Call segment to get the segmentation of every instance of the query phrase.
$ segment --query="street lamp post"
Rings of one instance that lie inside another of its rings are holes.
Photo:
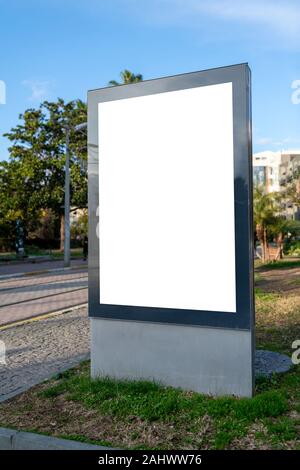
[[[70,264],[70,150],[69,146],[70,142],[70,135],[71,129],[69,126],[65,128],[66,134],[66,146],[65,177],[65,186],[64,209],[64,266],[69,268]],[[87,123],[83,123],[74,127],[75,132],[81,131],[87,127]]]
[[[70,128],[66,128],[66,150],[65,173],[65,186],[64,209],[64,267],[70,267],[70,153],[69,149],[70,133]]]

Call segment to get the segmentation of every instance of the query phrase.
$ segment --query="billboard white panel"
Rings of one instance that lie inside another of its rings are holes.
[[[104,102],[98,104],[99,160],[99,188],[100,304],[123,305],[228,312],[236,312],[235,244],[233,123],[232,82]]]

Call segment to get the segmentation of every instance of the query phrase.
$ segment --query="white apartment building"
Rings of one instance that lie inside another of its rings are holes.
[[[265,152],[255,153],[253,156],[253,185],[260,185],[264,186],[267,192],[272,192],[280,190],[280,186],[279,169],[281,162],[281,152],[263,151]]]
[[[262,185],[268,193],[272,192],[285,191],[289,189],[289,187],[295,187],[297,192],[300,194],[300,150],[286,150],[274,152],[270,151],[259,152],[253,155],[253,185]],[[293,219],[300,219],[300,207],[291,201],[286,201],[284,211],[285,217]]]

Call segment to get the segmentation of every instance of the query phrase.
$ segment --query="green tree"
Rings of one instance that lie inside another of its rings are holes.
[[[116,80],[112,80],[107,84],[114,86],[118,86],[124,84],[128,84],[135,83],[139,82],[143,80],[143,76],[140,74],[135,75],[135,74],[126,69],[124,71],[120,72],[121,80],[121,82],[117,82]]]
[[[297,175],[295,175],[295,179],[289,184],[287,186],[283,192],[282,191],[284,201],[287,206],[291,206],[291,205],[299,209],[300,205],[300,172],[299,170]]]
[[[73,239],[78,239],[83,240],[85,236],[88,236],[88,214],[87,210],[82,210],[82,211],[79,215],[74,221],[71,225],[70,230],[71,230],[71,234]]]
[[[25,234],[37,228],[38,220],[40,212],[39,191],[39,185],[37,181],[37,174],[32,167],[28,167],[28,165],[23,166],[21,162],[15,160],[10,162],[5,161],[0,163],[0,232],[2,237],[7,238],[13,238],[15,233],[16,220],[21,220],[25,229]]]
[[[264,262],[270,259],[269,253],[268,238],[271,234],[275,235],[275,231],[278,236],[281,231],[281,223],[283,219],[280,215],[281,211],[279,193],[267,193],[260,187],[254,188],[253,209],[254,221],[257,237],[260,243],[262,252],[262,261]]]
[[[87,159],[86,135],[74,132],[74,126],[87,121],[87,105],[79,100],[66,103],[61,98],[56,102],[43,102],[38,109],[29,109],[19,116],[21,123],[5,135],[12,143],[9,149],[10,155],[9,162],[0,162],[0,186],[1,200],[0,223],[5,219],[15,223],[16,219],[21,219],[27,232],[33,228],[34,223],[42,209],[50,209],[61,219],[61,247],[63,246],[64,180],[65,151],[66,141],[66,128],[70,128],[70,145],[71,205],[82,208],[87,206],[87,177],[86,172],[82,171],[82,161]]]
[[[260,242],[262,253],[262,261],[265,262],[270,260],[270,253],[268,241],[271,239],[277,243],[277,252],[275,256],[275,260],[282,258],[284,241],[287,235],[294,236],[298,235],[300,232],[300,221],[288,220],[283,214],[283,205],[285,194],[280,192],[266,193],[262,187],[256,187],[254,190],[254,200],[253,205],[254,221],[257,237]]]

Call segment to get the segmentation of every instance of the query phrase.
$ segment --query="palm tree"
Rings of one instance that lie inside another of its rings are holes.
[[[122,79],[121,83],[118,82],[114,80],[109,81],[108,85],[114,86],[118,86],[124,84],[128,84],[135,83],[139,82],[143,80],[143,76],[140,74],[135,75],[135,74],[126,69],[120,73],[121,79]]]

